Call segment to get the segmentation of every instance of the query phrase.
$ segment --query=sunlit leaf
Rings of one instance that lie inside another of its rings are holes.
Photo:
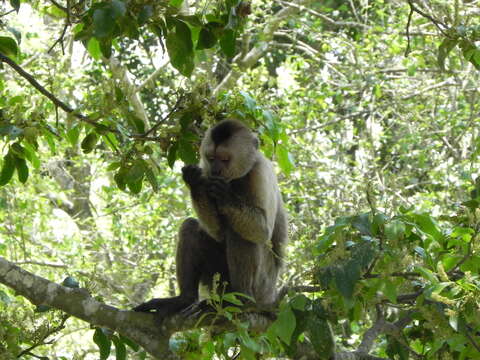
[[[29,170],[25,158],[15,157],[15,164],[17,171],[18,178],[21,183],[25,183],[27,181],[29,174]]]
[[[234,31],[232,30],[226,30],[222,37],[220,39],[220,45],[223,52],[227,57],[232,57],[235,55],[236,35]]]
[[[99,347],[100,353],[100,360],[107,360],[110,354],[111,350],[111,341],[105,334],[101,328],[96,328],[96,329],[93,336],[93,340],[97,345]]]
[[[16,59],[19,53],[19,50],[16,41],[12,38],[10,37],[0,36],[0,53],[1,53],[12,59]]]
[[[193,71],[194,65],[194,60],[192,36],[190,29],[185,23],[179,20],[174,20],[175,25],[174,29],[169,31],[166,38],[166,44],[171,63],[182,75],[189,77]]]
[[[117,336],[113,336],[112,339],[113,342],[115,347],[115,352],[116,360],[126,360],[127,356],[127,352],[125,344],[122,339]]]
[[[2,168],[0,174],[0,186],[3,186],[7,184],[11,179],[15,170],[15,160],[12,154],[8,153],[8,154],[4,156]]]

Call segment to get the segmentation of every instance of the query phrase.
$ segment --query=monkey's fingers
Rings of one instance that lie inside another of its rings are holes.
[[[201,168],[196,165],[187,165],[182,168],[182,175],[183,179],[186,183],[190,185],[199,183],[201,178],[202,172]]]
[[[149,311],[156,309],[152,305],[147,302],[148,303],[143,303],[133,308],[132,310],[138,312],[151,312]]]
[[[202,300],[202,301],[194,303],[187,307],[181,311],[181,314],[186,317],[197,317],[207,312],[213,312],[215,311],[213,307],[206,301],[208,300]]]

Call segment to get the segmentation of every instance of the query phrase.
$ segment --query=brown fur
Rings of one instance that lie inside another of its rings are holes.
[[[177,277],[180,289],[180,295],[174,298],[162,299],[154,299],[135,308],[138,312],[154,310],[164,315],[180,310],[198,300],[198,287],[200,282],[210,286],[214,274],[219,273],[223,281],[229,281],[228,290],[242,292],[252,297],[260,304],[269,304],[274,302],[277,296],[276,283],[287,238],[287,219],[273,166],[258,149],[258,140],[250,130],[240,122],[233,120],[225,120],[208,130],[200,148],[201,167],[189,165],[182,170],[184,180],[190,189],[192,201],[199,220],[187,219],[181,227],[177,252]]]

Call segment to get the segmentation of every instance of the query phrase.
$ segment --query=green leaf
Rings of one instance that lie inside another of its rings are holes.
[[[352,217],[351,223],[353,227],[357,229],[360,233],[361,235],[365,235],[372,236],[371,228],[372,226],[368,212],[360,215]]]
[[[15,155],[20,158],[25,159],[26,155],[25,150],[20,144],[21,143],[15,142],[17,143],[12,144],[10,148],[10,151]]]
[[[470,62],[474,65],[477,70],[480,70],[480,50],[476,49],[475,49],[471,58],[470,57]]]
[[[12,154],[8,152],[8,154],[4,156],[4,159],[2,169],[0,173],[0,186],[3,186],[7,184],[11,179],[13,175],[15,168],[15,160]]]
[[[409,354],[408,349],[392,336],[387,336],[387,342],[388,344],[386,350],[389,359],[409,360]]]
[[[323,359],[329,359],[333,357],[335,350],[335,345],[332,333],[332,331],[328,322],[326,319],[322,319],[316,316],[310,316],[307,327],[309,332],[311,342],[313,347],[317,353]]]
[[[223,52],[226,56],[230,58],[234,56],[235,55],[236,35],[234,31],[232,30],[226,30],[222,37],[220,39],[220,46]]]
[[[443,237],[443,236],[438,227],[438,226],[431,216],[427,214],[413,214],[413,219],[414,219],[416,223],[418,228],[423,232],[433,237],[436,241],[440,241]]]
[[[169,6],[174,6],[172,7],[180,8],[183,3],[184,0],[170,0],[169,2]]]
[[[397,302],[397,287],[398,287],[396,283],[388,279],[387,279],[384,284],[383,294],[384,294],[391,303],[396,304]]]
[[[360,275],[360,271],[354,263],[350,262],[346,265],[342,266],[338,266],[333,269],[333,275],[337,289],[342,295],[344,297],[348,299],[352,299],[355,285]]]
[[[126,360],[127,354],[126,352],[126,348],[125,344],[122,339],[116,336],[113,336],[112,338],[115,348],[115,350],[116,360]]]
[[[393,220],[385,224],[385,235],[388,240],[396,242],[397,241],[403,239],[403,238],[405,234],[406,228],[404,223],[398,220]]]
[[[102,56],[102,54],[99,41],[94,37],[91,37],[88,42],[87,45],[87,49],[89,53],[92,57],[93,58],[98,61],[101,60]]]
[[[248,93],[244,91],[240,91],[240,95],[243,97],[245,106],[250,112],[254,113],[257,107],[257,105],[255,99]],[[269,129],[268,126],[267,129]]]
[[[458,39],[455,39],[445,38],[441,44],[440,45],[438,49],[437,59],[439,67],[443,70],[445,70],[445,62],[446,58],[451,51],[458,43]]]
[[[19,180],[22,184],[26,182],[28,178],[29,174],[29,170],[25,158],[15,157],[15,164],[17,171],[18,178]]]
[[[305,295],[301,294],[296,294],[290,301],[290,307],[291,305],[292,309],[297,310],[304,311],[309,301],[309,300]]]
[[[144,5],[138,15],[137,20],[139,26],[141,26],[145,24],[153,15],[153,9],[152,5]]]
[[[37,155],[36,149],[29,143],[28,142],[24,142],[24,152],[25,150],[27,160],[32,164],[35,169],[39,169],[41,164],[39,159]]]
[[[144,121],[131,112],[127,118],[127,119],[129,123],[138,133],[143,134],[145,131],[145,125]]]
[[[106,57],[108,60],[111,56],[112,52],[112,42],[111,38],[104,38],[106,39],[101,39],[100,44],[100,49],[104,57]]]
[[[93,340],[97,345],[99,347],[100,353],[100,360],[107,360],[110,354],[111,350],[111,340],[105,335],[104,331],[100,328],[96,328],[95,332],[93,336]]]
[[[433,272],[428,269],[425,268],[420,266],[416,266],[415,269],[415,271],[419,272],[422,276],[432,284],[438,284],[439,282],[438,278],[437,278]]]
[[[118,187],[123,191],[127,190],[126,189],[126,179],[127,169],[123,168],[119,168],[121,169],[114,175],[114,179]]]
[[[294,162],[293,157],[288,151],[286,147],[281,144],[280,144],[276,146],[276,155],[278,162],[279,165],[282,171],[287,175],[289,175],[294,169]]]
[[[211,48],[216,44],[217,40],[217,38],[212,30],[207,27],[203,27],[200,32],[199,35],[199,39],[197,44],[197,48],[198,50]]]
[[[20,6],[20,0],[10,0],[10,5],[14,8],[17,13],[18,13]]]
[[[296,325],[296,319],[294,314],[290,306],[285,306],[280,312],[276,320],[272,325],[277,336],[285,343],[289,345],[291,341],[293,332],[294,332]]]
[[[191,143],[183,138],[180,138],[178,144],[179,144],[178,149],[178,153],[179,157],[184,163],[189,164],[194,164],[198,163],[197,152],[196,150]]]
[[[77,145],[81,130],[82,126],[77,124],[76,124],[66,132],[66,136],[71,145],[75,147]]]
[[[128,182],[127,185],[130,191],[134,194],[139,194],[141,191],[143,183],[143,178],[135,182]]]
[[[182,132],[186,132],[194,120],[195,119],[195,115],[192,111],[188,111],[182,115],[179,121],[181,126]]]
[[[96,9],[93,15],[93,25],[94,31],[93,33],[95,37],[100,38],[105,38],[111,36],[115,28],[115,13],[109,6],[104,8]]]
[[[118,162],[113,162],[110,164],[109,165],[106,170],[108,171],[112,171],[117,169],[121,166],[121,162],[117,161]]]
[[[184,76],[188,77],[192,74],[194,67],[194,58],[192,36],[190,29],[184,22],[174,19],[175,26],[174,31],[170,30],[167,35],[166,40],[166,45],[172,66],[178,70]]]
[[[177,154],[179,145],[178,142],[173,142],[175,143],[172,143],[168,150],[167,159],[167,160],[169,167],[173,169],[174,163],[176,162],[178,154],[177,156]]]
[[[12,59],[16,59],[19,53],[19,50],[16,41],[12,38],[10,37],[0,36],[0,53],[2,53],[8,57]]]
[[[84,153],[86,154],[91,152],[94,148],[97,143],[98,139],[98,135],[94,132],[90,132],[83,140],[81,144],[81,147]]]
[[[126,12],[126,6],[124,2],[119,0],[112,0],[111,3],[111,7],[114,19],[117,19],[121,17],[125,16]]]
[[[122,341],[122,342],[128,346],[133,350],[136,352],[137,351],[140,349],[140,346],[130,339],[122,335],[119,335],[119,337]]]
[[[129,183],[135,183],[142,180],[143,177],[145,173],[145,165],[143,160],[141,159],[136,159],[131,168],[128,171],[126,178],[126,182]]]

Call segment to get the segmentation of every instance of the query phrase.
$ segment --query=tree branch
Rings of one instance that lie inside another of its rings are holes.
[[[223,79],[212,92],[214,98],[221,92],[231,87],[247,69],[251,67],[266,53],[271,45],[270,43],[276,30],[280,27],[283,22],[293,15],[297,14],[303,7],[314,0],[299,0],[295,3],[292,3],[275,14],[266,24],[261,34],[258,34],[258,38],[263,40],[261,41],[253,48],[245,54],[240,53],[234,57],[232,61],[234,65],[232,69]]]
[[[171,334],[177,329],[186,326],[179,321],[171,323],[167,326],[159,326],[153,314],[139,313],[119,309],[99,302],[89,295],[85,289],[74,289],[62,286],[24,270],[0,256],[0,283],[10,287],[36,305],[47,305],[63,311],[68,314],[76,317],[96,326],[106,327],[131,339],[140,345],[149,353],[158,358],[169,359],[174,358],[168,347],[168,340]]]
[[[95,126],[98,126],[98,123],[94,120],[88,117],[77,112],[71,107],[59,99],[44,87],[30,74],[17,64],[11,59],[0,52],[0,62],[3,62],[7,64],[21,76],[25,79],[36,89],[54,103],[54,105],[60,108],[67,113],[71,114],[82,121],[86,122]],[[109,129],[109,131],[118,132],[117,130],[113,129]]]

